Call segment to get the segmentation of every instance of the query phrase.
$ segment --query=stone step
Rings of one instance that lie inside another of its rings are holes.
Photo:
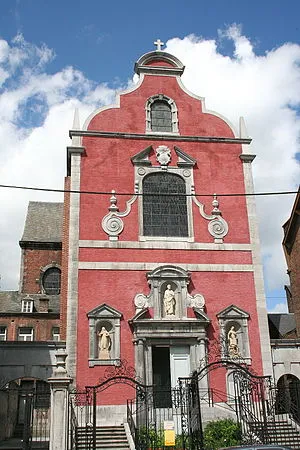
[[[128,450],[129,447],[125,430],[123,426],[111,426],[101,427],[97,426],[96,431],[96,448],[103,450]],[[79,450],[85,450],[87,446],[90,447],[90,444],[93,438],[93,429],[90,427],[78,427],[76,430],[76,439],[77,443],[76,448]]]

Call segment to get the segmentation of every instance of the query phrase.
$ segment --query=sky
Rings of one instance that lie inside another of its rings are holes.
[[[246,2],[233,0],[208,2],[197,0],[153,2],[134,1],[66,0],[1,0],[0,28],[0,184],[31,186],[62,189],[66,168],[66,146],[70,144],[68,130],[72,128],[74,109],[79,108],[81,124],[94,109],[114,102],[115,95],[137,80],[133,77],[133,64],[143,54],[154,49],[153,42],[159,37],[165,44],[163,49],[178,57],[186,67],[182,80],[188,89],[206,99],[206,107],[225,115],[237,128],[240,115],[245,118],[248,131],[253,140],[249,150],[257,155],[253,165],[255,192],[297,190],[300,178],[300,140],[300,1],[265,0]],[[281,246],[283,224],[288,218],[296,195],[257,198],[257,203],[268,310],[276,312],[286,312],[283,286],[288,283],[285,262]],[[20,251],[18,243],[22,235],[28,200],[61,201],[61,194],[41,193],[0,188],[1,201],[0,232],[0,262],[1,290],[18,290]]]

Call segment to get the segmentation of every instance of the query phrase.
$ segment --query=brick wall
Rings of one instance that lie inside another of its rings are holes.
[[[21,286],[21,291],[25,293],[36,294],[40,292],[40,284],[39,282],[42,268],[50,264],[55,263],[61,266],[61,250],[43,249],[25,249],[23,255],[23,278]]]
[[[286,254],[289,273],[290,279],[290,288],[292,295],[292,305],[293,311],[289,312],[294,312],[295,316],[297,332],[298,337],[300,337],[300,229],[299,227],[295,239],[290,255]]]
[[[7,327],[7,341],[13,341],[18,340],[18,329],[21,327],[29,327],[34,329],[34,341],[48,341],[52,340],[52,327],[60,327],[60,321],[57,314],[55,319],[53,315],[45,317],[44,313],[36,314],[32,314],[28,313],[28,314],[20,316],[16,316],[9,315],[0,317],[0,326],[4,326]]]

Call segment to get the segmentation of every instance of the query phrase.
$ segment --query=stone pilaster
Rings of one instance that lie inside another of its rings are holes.
[[[68,396],[69,386],[72,380],[67,374],[65,367],[67,354],[64,349],[59,349],[55,356],[56,356],[56,363],[57,367],[54,371],[54,376],[48,379],[51,387],[51,413],[49,450],[67,450],[68,446]]]

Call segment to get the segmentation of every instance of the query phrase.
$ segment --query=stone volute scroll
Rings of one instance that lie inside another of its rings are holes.
[[[211,235],[214,239],[214,243],[223,243],[223,239],[227,234],[229,229],[228,224],[222,216],[222,212],[219,208],[219,202],[215,193],[212,202],[213,209],[210,215],[205,213],[204,209],[204,205],[200,202],[199,202],[194,193],[193,198],[194,203],[198,206],[201,216],[209,221],[208,226],[208,230]]]
[[[109,240],[114,241],[118,240],[119,236],[122,232],[124,228],[124,223],[122,219],[128,215],[131,211],[132,204],[134,203],[138,196],[135,194],[126,202],[126,208],[124,212],[120,212],[117,203],[117,199],[116,194],[114,190],[112,190],[112,195],[110,199],[109,213],[103,217],[102,222],[102,227],[105,233],[109,236]],[[135,188],[135,192],[138,190]]]

